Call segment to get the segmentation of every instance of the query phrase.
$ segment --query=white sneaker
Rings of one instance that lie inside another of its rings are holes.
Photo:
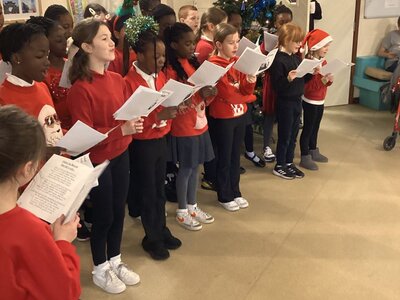
[[[126,290],[126,285],[121,281],[110,267],[103,272],[102,273],[98,273],[92,272],[93,276],[93,281],[95,285],[96,285],[105,291],[112,294],[117,294],[122,292]]]
[[[193,204],[193,209],[188,208],[188,211],[191,216],[196,220],[201,223],[208,224],[214,222],[214,217],[208,213],[202,210],[195,204],[194,206]]]
[[[247,208],[249,205],[248,201],[245,198],[241,197],[236,197],[238,198],[234,198],[234,202],[236,202],[239,207],[242,208]]]
[[[130,269],[129,269],[127,265],[121,262],[115,267],[112,263],[110,263],[112,268],[112,269],[119,279],[126,285],[134,285],[140,282],[140,276],[136,273]]]
[[[264,160],[267,162],[274,162],[276,158],[276,157],[273,153],[271,148],[268,146],[264,148]]]
[[[202,225],[195,219],[189,214],[188,210],[185,210],[185,212],[177,212],[176,219],[179,224],[188,230],[197,231],[202,229]]]
[[[219,202],[226,210],[231,211],[231,212],[236,211],[240,209],[239,205],[234,201],[229,201],[231,202],[222,203],[224,202]]]

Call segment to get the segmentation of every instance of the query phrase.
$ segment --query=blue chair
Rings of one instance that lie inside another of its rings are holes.
[[[370,67],[384,69],[385,58],[380,57],[376,56],[362,56],[362,57],[356,57],[355,72],[353,79],[353,85],[359,88],[360,92],[359,99],[359,103],[364,106],[377,110],[390,110],[390,103],[382,103],[380,95],[380,88],[384,85],[390,81],[382,81],[374,79],[365,75],[365,68]]]

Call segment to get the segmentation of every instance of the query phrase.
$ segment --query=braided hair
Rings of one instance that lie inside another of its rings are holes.
[[[12,63],[12,55],[18,52],[26,46],[38,35],[45,35],[45,31],[42,27],[35,24],[24,23],[16,23],[6,26],[0,33],[0,52],[2,56],[3,61],[7,62]]]
[[[188,75],[185,71],[178,59],[176,52],[176,50],[171,47],[172,42],[178,43],[184,33],[193,32],[193,31],[189,26],[183,23],[175,23],[173,26],[167,27],[164,33],[165,34],[166,58],[167,64],[171,66],[176,72],[179,80],[184,81],[188,80]],[[200,65],[196,56],[193,55],[189,60],[190,65],[192,65],[196,70]]]
[[[39,26],[43,28],[45,32],[45,35],[48,37],[50,33],[50,31],[57,27],[58,25],[55,21],[49,18],[40,16],[31,16],[29,20],[26,21],[26,24],[34,24]]]
[[[126,27],[125,34],[125,42],[137,53],[142,53],[146,52],[147,46],[151,43],[154,47],[154,60],[155,66],[157,65],[156,50],[156,46],[157,42],[163,42],[158,35],[158,26],[152,17],[144,16],[139,16],[128,19],[125,23]],[[129,66],[125,65],[130,62],[128,60],[124,61],[124,70],[128,70]],[[125,48],[124,50],[124,57],[125,55]]]

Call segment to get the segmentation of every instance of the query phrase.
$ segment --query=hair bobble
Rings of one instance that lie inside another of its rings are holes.
[[[126,28],[125,29],[125,35],[131,45],[135,45],[139,39],[140,34],[146,31],[151,31],[155,33],[157,36],[159,28],[159,26],[158,25],[152,17],[146,16],[136,16],[138,17],[133,17],[128,19],[125,23]]]

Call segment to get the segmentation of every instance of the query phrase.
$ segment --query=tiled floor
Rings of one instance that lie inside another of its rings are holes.
[[[287,181],[271,175],[272,166],[262,169],[255,168],[249,161],[243,160],[242,164],[247,170],[240,181],[243,194],[250,202],[250,207],[235,213],[229,213],[219,206],[214,192],[199,190],[199,202],[202,208],[215,216],[215,223],[204,226],[200,232],[190,232],[178,226],[174,219],[175,206],[167,203],[168,213],[167,222],[173,233],[183,241],[182,248],[172,252],[170,259],[161,263],[150,259],[140,246],[143,233],[141,224],[127,217],[125,224],[122,256],[126,262],[140,274],[142,282],[138,286],[130,287],[121,295],[109,295],[92,285],[90,248],[88,243],[77,243],[82,260],[82,270],[83,300],[122,299],[332,299],[400,299],[400,199],[399,194],[400,146],[389,152],[382,151],[382,140],[391,133],[394,116],[386,112],[377,112],[355,105],[326,109],[320,135],[320,149],[330,160],[328,164],[320,165],[320,171],[308,171],[302,180]],[[261,146],[261,138],[257,136],[257,144]]]

